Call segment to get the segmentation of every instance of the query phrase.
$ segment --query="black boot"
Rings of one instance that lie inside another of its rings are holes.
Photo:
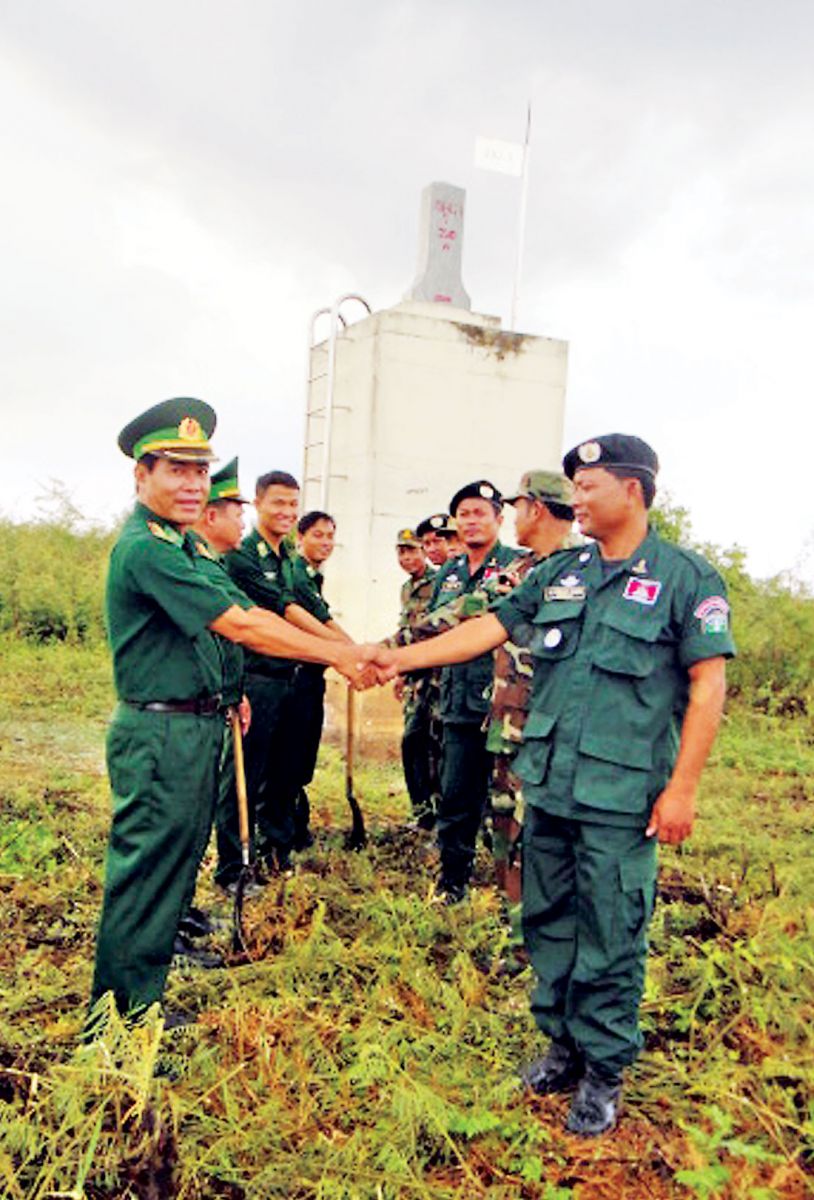
[[[582,1076],[584,1068],[583,1059],[576,1047],[571,1043],[552,1040],[546,1055],[520,1069],[519,1073],[522,1083],[536,1093],[541,1095],[568,1090],[576,1084]]]
[[[611,1129],[615,1126],[622,1084],[621,1075],[599,1071],[594,1067],[588,1066],[575,1094],[565,1125],[567,1131],[585,1137],[597,1136]]]

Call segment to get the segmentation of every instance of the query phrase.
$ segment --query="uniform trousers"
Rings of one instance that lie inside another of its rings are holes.
[[[642,1043],[637,1017],[644,984],[648,928],[655,900],[657,863],[655,839],[646,839],[643,827],[631,828],[560,818],[527,804],[523,836],[523,928],[526,947],[537,978],[530,1007],[539,1029],[555,1040],[575,1045],[590,1063],[615,1074],[635,1060]]]
[[[121,1013],[131,1013],[161,998],[170,964],[179,921],[194,892],[195,880],[211,829],[224,729],[222,714],[205,717],[192,714],[151,712],[119,705],[107,736],[107,761],[113,800],[113,815],[107,853],[104,900],[98,932],[91,1004],[111,990]]]
[[[436,830],[441,862],[441,885],[446,888],[462,888],[468,884],[474,861],[477,834],[485,811],[493,756],[485,749],[486,737],[479,723],[462,723],[444,722],[441,779],[441,795]]]
[[[409,691],[405,696],[404,713],[404,730],[401,745],[402,767],[414,819],[425,818],[434,812],[433,790],[431,776],[432,750],[429,707],[422,700],[421,685],[408,681],[406,686]]]

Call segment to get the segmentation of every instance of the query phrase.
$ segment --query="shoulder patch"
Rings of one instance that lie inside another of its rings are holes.
[[[149,519],[146,524],[148,529],[154,537],[174,545],[178,546],[182,545],[183,540],[182,536],[175,531],[166,528],[158,522]]]

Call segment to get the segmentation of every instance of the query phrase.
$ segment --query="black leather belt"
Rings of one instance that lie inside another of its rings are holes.
[[[141,711],[147,711],[168,714],[190,714],[207,717],[216,715],[223,710],[222,697],[219,693],[212,696],[183,701],[166,701],[139,702],[128,700],[122,701],[127,705]]]

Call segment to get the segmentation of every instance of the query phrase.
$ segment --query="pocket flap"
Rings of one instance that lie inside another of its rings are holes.
[[[657,862],[654,844],[652,851],[648,846],[644,852],[639,852],[632,858],[622,860],[619,865],[621,889],[625,894],[652,888],[656,878],[657,870]]]
[[[600,733],[587,730],[581,737],[579,747],[580,751],[594,758],[620,765],[649,771],[652,766],[652,747],[650,741],[632,736],[615,733]]]
[[[570,620],[580,616],[585,606],[585,600],[567,600],[565,601],[545,601],[540,604],[532,619],[534,624],[555,624],[565,620]]]
[[[662,615],[652,609],[631,601],[626,602],[628,607],[622,608],[620,600],[620,606],[608,609],[601,618],[601,623],[634,638],[650,643],[655,642],[663,627]]]
[[[524,740],[530,738],[544,738],[550,734],[557,720],[554,714],[532,710],[528,714],[523,731]]]

